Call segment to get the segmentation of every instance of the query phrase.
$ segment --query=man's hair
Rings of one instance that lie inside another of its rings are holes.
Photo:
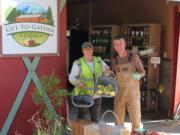
[[[113,40],[117,40],[124,39],[125,43],[126,41],[126,37],[123,35],[117,35],[119,36],[115,36],[113,39]]]

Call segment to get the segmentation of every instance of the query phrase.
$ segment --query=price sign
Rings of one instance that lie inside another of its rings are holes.
[[[160,64],[161,60],[160,57],[151,57],[151,63],[154,64]]]

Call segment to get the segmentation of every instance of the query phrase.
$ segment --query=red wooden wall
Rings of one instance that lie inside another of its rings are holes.
[[[27,73],[28,72],[21,58],[0,58],[0,131],[1,131],[5,121],[10,111],[16,97],[19,91]],[[66,65],[66,32],[66,5],[60,15],[60,54],[59,56],[41,57],[41,59],[38,66],[37,65],[36,73],[39,77],[44,74],[50,74],[53,69],[55,69],[56,74],[61,78],[62,82],[62,87],[66,87],[67,76],[66,73],[67,68]],[[31,94],[34,85],[31,81],[31,85],[28,89],[24,97],[20,107],[12,124],[8,133],[8,135],[14,135],[16,130],[24,135],[31,135],[32,133],[32,126],[28,121],[34,113],[36,111],[36,107],[33,103],[31,98]],[[66,117],[66,102],[65,101],[61,109],[62,115]]]
[[[180,12],[179,12],[180,10],[178,6],[175,6],[174,9],[174,21],[173,28],[174,26],[173,37],[173,53],[172,70],[172,84],[171,101],[171,110],[170,112],[172,116],[174,115],[178,106],[180,102]]]

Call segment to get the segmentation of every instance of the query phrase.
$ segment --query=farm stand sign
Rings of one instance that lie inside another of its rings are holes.
[[[58,18],[58,8],[59,10],[58,4],[59,6],[58,0],[1,0],[1,23],[2,27],[1,32],[1,55],[13,55],[17,56],[28,55],[32,56],[39,55],[43,55],[58,54],[59,47],[58,46],[59,42],[58,39]]]

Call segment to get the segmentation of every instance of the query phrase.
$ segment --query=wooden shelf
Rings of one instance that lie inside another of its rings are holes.
[[[122,26],[122,33],[126,36],[127,40],[127,44],[126,48],[131,51],[133,47],[137,47],[139,48],[137,49],[142,51],[149,48],[154,48],[156,51],[155,56],[159,57],[160,55],[160,50],[161,32],[161,25],[159,24],[127,24]],[[147,55],[143,55],[145,56],[140,56],[141,59],[145,58],[145,60],[144,61],[148,64],[144,65],[144,69],[146,70],[146,74],[145,79],[146,77],[145,83],[147,83],[148,84],[143,84],[143,80],[142,79],[143,91],[145,91],[145,85],[147,89],[146,102],[146,106],[145,108],[150,110],[153,109],[149,106],[153,106],[151,104],[151,97],[150,93],[151,89],[156,89],[156,88],[159,83],[159,66],[158,66],[155,68],[150,62],[151,56],[153,56],[154,55],[149,56]],[[139,36],[142,34],[144,36]],[[135,36],[132,36],[133,35]],[[138,39],[140,40],[137,40]]]
[[[89,38],[93,44],[94,46],[98,48],[98,46],[106,47],[105,53],[104,51],[103,53],[94,51],[94,55],[100,56],[101,57],[105,59],[110,59],[107,64],[109,64],[109,66],[111,66],[112,52],[112,41],[114,37],[120,34],[122,27],[118,25],[93,25],[91,28],[89,35],[90,36]],[[104,42],[98,42],[100,41],[106,41]]]

